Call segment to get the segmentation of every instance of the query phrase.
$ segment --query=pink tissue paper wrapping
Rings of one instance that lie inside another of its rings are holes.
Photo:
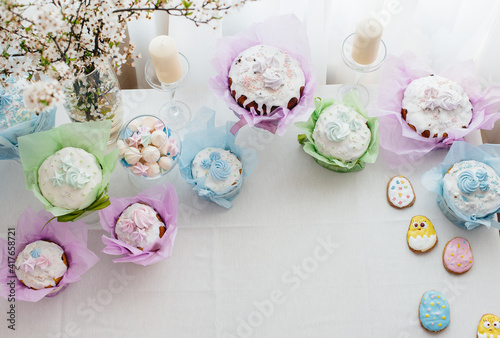
[[[232,131],[234,135],[237,130],[246,124],[264,129],[274,134],[284,135],[289,124],[293,122],[299,117],[312,111],[311,103],[313,98],[316,85],[310,55],[308,38],[303,24],[293,15],[284,15],[271,18],[263,22],[254,24],[247,30],[233,36],[223,37],[218,41],[216,54],[211,63],[218,74],[209,80],[209,86],[216,96],[224,100],[229,107],[240,120]],[[254,114],[239,106],[231,95],[228,82],[228,75],[233,61],[242,51],[259,44],[270,45],[282,49],[298,60],[302,67],[305,77],[305,85],[302,97],[296,106],[290,110],[285,107],[274,110],[272,115],[262,116]]]
[[[166,187],[162,185],[155,186],[144,191],[133,197],[117,198],[110,198],[111,204],[106,208],[99,211],[101,225],[105,231],[109,233],[112,237],[102,236],[102,241],[106,246],[103,250],[104,253],[112,255],[124,255],[112,261],[116,263],[123,262],[130,262],[146,266],[156,263],[171,256],[173,246],[177,231],[177,220],[178,204],[177,195],[174,186],[169,182]],[[167,228],[163,236],[154,243],[148,247],[143,248],[143,251],[127,244],[117,238],[115,232],[115,227],[118,219],[122,213],[126,208],[135,203],[144,203],[150,206],[159,214]]]
[[[400,165],[419,158],[436,148],[448,148],[455,140],[464,140],[465,136],[478,129],[492,129],[495,123],[500,117],[497,108],[500,103],[500,87],[490,86],[483,91],[475,70],[474,63],[470,61],[461,62],[450,66],[440,73],[435,72],[409,51],[398,57],[389,54],[384,68],[374,115],[380,118],[380,143],[382,155],[391,167],[396,167]],[[437,74],[454,81],[461,85],[469,97],[473,107],[473,117],[468,128],[450,131],[445,139],[427,138],[421,136],[411,129],[401,115],[401,109],[404,92],[409,83],[418,78],[427,76],[433,74]]]
[[[19,219],[15,234],[15,254],[16,256],[30,243],[40,240],[52,241],[62,247],[67,258],[68,268],[63,277],[56,287],[47,288],[38,290],[31,289],[20,282],[17,278],[13,278],[8,265],[13,262],[9,260],[8,248],[13,244],[1,238],[0,243],[0,295],[6,299],[10,296],[10,287],[7,283],[15,279],[15,299],[18,300],[36,302],[46,296],[51,297],[56,295],[65,288],[68,284],[76,282],[80,280],[82,275],[98,262],[99,258],[90,250],[87,247],[87,225],[82,221],[68,222],[62,223],[58,222],[54,219],[48,223],[46,222],[53,218],[52,214],[43,210],[37,213],[28,207]]]

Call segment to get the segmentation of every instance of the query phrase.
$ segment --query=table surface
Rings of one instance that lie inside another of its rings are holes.
[[[319,166],[302,150],[297,141],[298,128],[291,126],[283,137],[257,132],[246,127],[239,132],[237,144],[257,149],[259,160],[257,168],[245,181],[232,209],[227,210],[200,199],[176,170],[168,176],[179,196],[178,232],[172,257],[149,267],[112,263],[113,256],[102,254],[101,230],[96,213],[86,218],[89,228],[88,246],[101,260],[76,283],[54,298],[46,298],[36,303],[16,302],[16,333],[21,337],[198,337],[420,337],[434,336],[419,326],[418,313],[420,298],[426,290],[439,290],[449,299],[451,310],[451,324],[439,337],[474,337],[480,317],[486,313],[500,314],[500,305],[496,289],[500,276],[500,244],[498,231],[483,227],[469,232],[454,225],[443,216],[436,203],[436,196],[420,184],[420,174],[441,162],[446,154],[443,150],[433,152],[419,161],[394,169],[388,168],[382,157],[359,172],[346,174],[334,173]],[[1,161],[0,234],[5,239],[8,227],[15,227],[20,214],[29,206],[38,211],[42,206],[32,193],[25,190],[22,168],[13,161]],[[448,240],[461,235],[470,241],[475,259],[473,270],[463,275],[449,274],[442,265],[442,251]],[[414,215],[425,215],[434,223],[439,240],[437,246],[429,253],[416,254],[409,250],[406,241],[407,226]],[[215,98],[205,86],[178,90],[177,98],[187,103],[194,113],[204,104],[217,110],[216,125],[235,118],[223,102]],[[132,90],[123,92],[126,119],[142,113],[156,113],[164,101],[163,93],[152,90]],[[412,207],[400,210],[392,208],[386,201],[386,186],[389,179],[399,173],[409,178],[415,188],[416,200]],[[109,193],[110,197],[133,196],[138,192],[128,181],[124,169],[117,167],[111,178]],[[2,299],[0,303],[0,337],[12,335],[6,324],[8,303]],[[315,95],[323,97],[335,97],[339,86],[319,86]],[[57,124],[68,122],[64,113],[58,110]],[[376,96],[377,86],[370,86],[372,97]]]

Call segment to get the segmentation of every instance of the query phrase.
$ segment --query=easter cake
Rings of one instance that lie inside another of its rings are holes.
[[[472,119],[472,105],[467,94],[464,90],[458,83],[437,75],[429,75],[412,81],[406,88],[402,102],[402,108],[401,113],[403,118],[410,127],[421,136],[428,138],[446,138],[451,130],[456,130],[468,127]]]
[[[326,157],[348,162],[357,160],[367,151],[371,138],[371,132],[367,125],[367,120],[352,108],[340,103],[336,103],[327,107],[320,114],[312,134],[318,152]]]
[[[16,258],[15,267],[15,272],[18,279],[25,285],[30,288],[37,290],[45,288],[55,287],[61,280],[68,268],[68,264],[66,256],[63,249],[55,243],[42,240],[30,243],[26,246]]]
[[[141,250],[153,244],[160,238],[162,238],[166,230],[166,227],[158,213],[150,206],[143,203],[134,203],[126,208],[119,217],[115,227],[115,232],[118,239],[129,245],[137,248]]]
[[[44,160],[38,171],[38,184],[42,195],[54,206],[66,209],[83,209],[87,207],[96,200],[98,189],[102,181],[102,169],[95,156],[80,148],[66,147],[58,151]]]
[[[443,197],[448,205],[453,205],[457,212],[467,217],[476,218],[484,217],[495,213],[500,207],[500,179],[496,172],[489,166],[481,162],[473,160],[466,160],[453,165],[443,177]]]
[[[228,81],[231,94],[238,104],[242,107],[256,115],[272,115],[273,111],[280,107],[285,107],[290,110],[294,108],[300,100],[305,86],[305,77],[299,62],[286,52],[276,47],[265,45],[256,45],[245,50],[238,55],[234,60],[229,71],[229,77]]]
[[[204,149],[197,153],[191,165],[191,169],[193,178],[197,179],[205,177],[205,186],[209,189],[218,194],[222,194],[227,193],[236,188],[237,184],[242,178],[242,164],[240,161],[234,154],[227,150],[213,147],[209,147]]]

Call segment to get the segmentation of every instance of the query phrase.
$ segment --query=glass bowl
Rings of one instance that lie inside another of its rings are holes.
[[[181,149],[181,143],[179,135],[169,128],[166,122],[158,116],[152,115],[140,115],[128,121],[120,132],[117,143],[117,147],[119,150],[119,162],[128,174],[130,180],[136,187],[145,188],[162,183],[168,174],[174,169],[177,164]]]

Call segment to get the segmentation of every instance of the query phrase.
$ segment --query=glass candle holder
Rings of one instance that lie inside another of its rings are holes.
[[[383,40],[380,40],[380,46],[375,61],[366,65],[359,64],[353,59],[352,55],[355,33],[352,33],[343,41],[341,53],[344,63],[350,68],[355,71],[355,80],[354,84],[344,84],[339,88],[338,95],[340,101],[348,93],[352,91],[356,91],[362,104],[366,107],[369,102],[369,94],[367,88],[360,83],[362,76],[366,73],[375,71],[381,67],[387,56],[387,48]]]

